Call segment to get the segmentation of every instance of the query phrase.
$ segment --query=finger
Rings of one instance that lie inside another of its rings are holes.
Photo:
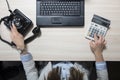
[[[102,42],[102,36],[100,34],[99,37],[98,41],[101,42]]]
[[[91,41],[89,43],[91,47],[95,44],[93,43],[95,42]]]
[[[18,33],[16,26],[13,24],[12,23],[13,29],[13,31],[16,33]]]
[[[102,49],[106,49],[107,48],[106,44],[107,44],[106,40],[104,43],[104,48]]]
[[[14,35],[18,35],[19,33],[17,30],[17,29],[13,23],[13,27],[11,29],[12,34]]]
[[[103,36],[102,38],[102,42],[105,42],[105,38]]]
[[[95,48],[95,42],[92,41],[88,44],[90,44],[91,51],[94,53],[93,49]]]
[[[15,29],[11,28],[11,35],[13,35],[13,36],[17,34],[14,30]]]
[[[12,35],[14,32],[15,32],[13,23],[11,27],[10,26],[11,30]]]
[[[12,30],[12,26],[10,26],[11,31]]]
[[[104,41],[104,45],[108,44],[107,43],[107,41]]]
[[[11,35],[10,33],[11,39],[13,39],[13,37],[15,34],[13,28],[11,26],[11,32],[10,30]]]
[[[13,26],[10,26],[11,30],[12,33],[13,31]]]
[[[101,35],[101,40],[100,40],[103,45],[105,41],[105,38],[102,36]]]
[[[94,37],[95,43],[98,39],[96,33],[95,32]]]

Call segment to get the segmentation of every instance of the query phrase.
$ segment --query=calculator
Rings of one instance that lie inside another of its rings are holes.
[[[100,16],[96,15],[94,15],[91,21],[91,23],[86,32],[85,36],[87,39],[94,40],[94,34],[103,36],[104,38],[109,28],[111,21]]]

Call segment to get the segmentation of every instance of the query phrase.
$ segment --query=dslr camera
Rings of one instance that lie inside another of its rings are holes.
[[[32,29],[33,25],[32,21],[21,12],[20,10],[16,9],[9,15],[11,16],[7,16],[4,20],[4,23],[8,29],[12,29],[10,28],[12,25],[13,23],[16,27],[19,33],[20,33],[24,36],[28,35],[26,34],[29,33],[30,30]]]
[[[7,0],[6,0],[9,12],[10,12],[10,15],[8,16],[6,16],[0,19],[0,24],[3,22],[6,27],[10,30],[11,30],[11,27],[13,23],[16,27],[19,33],[21,33],[23,36],[24,37],[30,32],[33,26],[33,24],[31,20],[23,14],[20,10],[16,9],[13,11],[11,10],[9,4]],[[41,35],[40,27],[38,26],[36,27],[32,30],[33,35],[32,35],[26,39],[24,40],[25,44],[28,44],[29,43]],[[9,45],[13,47],[16,46],[13,42],[9,42],[5,40],[1,37],[1,34],[0,36],[0,40]]]

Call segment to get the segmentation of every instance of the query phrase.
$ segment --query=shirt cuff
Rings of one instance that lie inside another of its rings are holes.
[[[102,70],[107,69],[106,62],[96,62],[96,69],[98,70]]]
[[[22,55],[20,57],[21,61],[24,62],[30,61],[33,57],[32,56],[30,53],[26,53],[28,54]]]

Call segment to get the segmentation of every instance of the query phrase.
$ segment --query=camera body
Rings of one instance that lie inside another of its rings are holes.
[[[21,12],[20,10],[16,9],[10,14],[11,15],[6,17],[8,18],[5,18],[4,23],[8,29],[12,29],[10,28],[12,25],[13,23],[16,27],[19,33],[20,33],[24,36],[28,35],[26,34],[29,33],[30,30],[32,29],[33,25],[32,21]]]

